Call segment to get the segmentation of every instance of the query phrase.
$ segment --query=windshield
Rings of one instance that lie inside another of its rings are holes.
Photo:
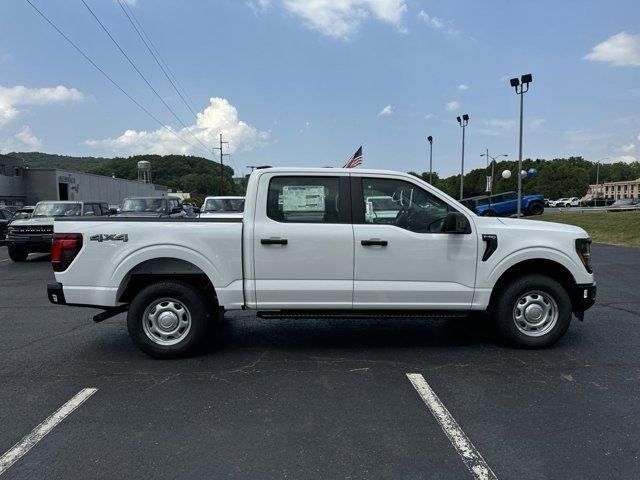
[[[31,217],[52,217],[75,216],[79,216],[81,213],[81,203],[68,203],[46,202],[37,204]]]
[[[121,212],[164,212],[164,198],[139,198],[137,199],[126,199],[123,203],[122,207]]]
[[[213,199],[206,199],[206,201],[203,208],[204,212],[243,212],[245,200],[243,199],[219,199],[221,198]]]

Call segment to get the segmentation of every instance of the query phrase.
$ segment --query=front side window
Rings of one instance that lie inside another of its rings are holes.
[[[432,233],[441,231],[447,213],[453,209],[444,201],[415,185],[405,181],[393,179],[369,178],[363,178],[362,183],[365,223],[370,224],[388,224],[418,233]]]
[[[293,176],[291,177],[275,177],[270,180],[267,202],[267,217],[280,222],[305,223],[340,223],[340,177],[309,177]]]
[[[92,204],[84,204],[83,209],[83,215],[87,216],[88,215],[94,215],[93,207]]]

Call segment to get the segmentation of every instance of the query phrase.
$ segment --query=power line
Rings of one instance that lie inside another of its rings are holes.
[[[151,84],[145,76],[111,34],[107,28],[88,5],[85,0],[81,0],[81,1],[107,35],[130,64],[156,96],[173,116],[183,127],[203,148],[209,155],[209,148],[197,137],[193,133],[189,128],[168,104]]]
[[[163,128],[180,140],[195,149],[195,146],[177,134],[177,132],[164,124],[155,116],[127,92],[111,77],[100,67],[79,47],[39,9],[29,0],[25,0],[49,25],[53,28],[79,53],[97,70],[111,83],[130,100],[139,108]]]
[[[187,93],[169,67],[167,63],[162,57],[157,49],[147,34],[142,25],[126,2],[118,0],[118,3],[136,32],[174,89],[183,102],[197,119],[197,114],[193,106],[193,102]],[[185,100],[185,95],[189,101]]]

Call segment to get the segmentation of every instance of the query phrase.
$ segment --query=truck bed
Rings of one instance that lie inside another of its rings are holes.
[[[64,286],[64,293],[67,304],[88,304],[109,307],[118,305],[118,290],[128,273],[145,262],[165,257],[182,260],[195,266],[215,282],[217,295],[224,298],[226,305],[243,304],[242,235],[242,219],[227,219],[105,218],[87,218],[61,218],[54,221],[54,233],[80,233],[84,236],[82,249],[66,271],[57,273],[56,277]]]

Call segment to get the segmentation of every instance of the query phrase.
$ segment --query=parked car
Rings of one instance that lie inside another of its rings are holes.
[[[7,227],[12,218],[13,214],[10,210],[4,208],[0,208],[0,241],[4,241],[6,236]]]
[[[609,198],[590,198],[586,201],[582,203],[588,207],[603,207],[612,205],[614,202],[614,200]]]
[[[496,194],[489,196],[485,196],[475,197],[471,203],[475,212],[479,215],[484,216],[510,216],[517,213],[518,203],[518,199],[517,192],[505,192],[507,193]],[[533,215],[541,215],[544,211],[544,197],[541,195],[524,195],[521,200],[521,213],[526,216]]]
[[[176,197],[131,197],[124,200],[118,213],[112,216],[119,217],[130,217],[183,218],[187,216],[186,212],[183,210],[180,198]]]
[[[51,252],[54,219],[62,217],[103,216],[108,214],[108,206],[106,202],[88,201],[84,202],[70,201],[44,201],[36,204],[30,217],[22,219],[17,219],[11,222],[7,229],[7,242],[9,257],[15,262],[22,262],[26,260],[29,253],[47,253]]]
[[[618,199],[607,209],[612,212],[635,209],[640,205],[638,199],[630,198],[626,198],[622,199]]]
[[[187,218],[197,218],[198,214],[192,204],[183,204],[182,207],[184,211]]]
[[[527,347],[546,347],[563,336],[574,314],[580,318],[595,300],[595,284],[590,263],[590,239],[582,227],[521,219],[480,217],[433,186],[407,173],[370,170],[272,168],[255,170],[248,179],[246,209],[243,218],[181,220],[166,218],[151,223],[141,219],[111,220],[107,223],[66,218],[56,219],[51,262],[57,280],[46,287],[51,303],[104,309],[93,320],[100,321],[126,311],[129,335],[140,349],[155,357],[176,357],[192,352],[206,337],[210,322],[219,320],[226,310],[255,309],[261,318],[315,316],[326,318],[357,314],[398,315],[414,314],[455,316],[489,310],[500,332],[514,344]],[[389,196],[400,208],[392,224],[374,210],[366,215],[366,198]]]
[[[579,207],[580,205],[580,199],[577,197],[566,197],[568,198],[563,198],[556,200],[553,204],[554,207],[566,207],[564,208],[573,207]]]
[[[203,218],[242,218],[245,204],[245,198],[241,196],[210,196],[205,198],[199,217]]]

